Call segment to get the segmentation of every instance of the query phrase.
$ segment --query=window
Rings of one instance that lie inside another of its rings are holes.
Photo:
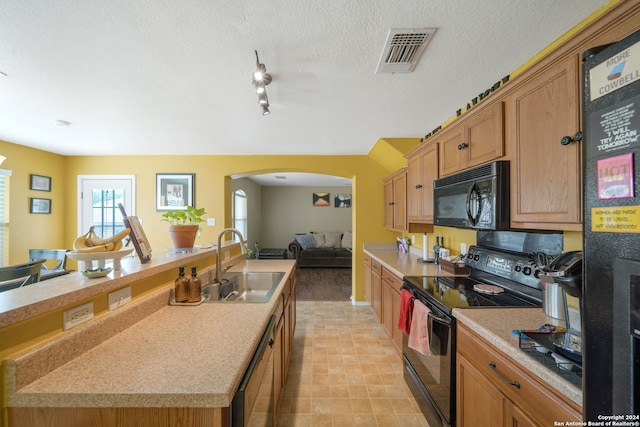
[[[9,182],[12,171],[8,170],[0,169],[0,266],[7,266],[9,263],[9,246],[10,216],[9,218],[10,208],[9,204],[10,198],[10,187]]]
[[[91,194],[92,216],[92,225],[96,234],[102,238],[107,238],[113,236],[125,228],[118,205],[119,203],[123,203],[124,193],[124,189],[93,189]]]
[[[248,239],[247,232],[247,197],[244,191],[240,190],[234,191],[233,216],[233,220],[234,228],[240,231],[245,239],[246,240]]]

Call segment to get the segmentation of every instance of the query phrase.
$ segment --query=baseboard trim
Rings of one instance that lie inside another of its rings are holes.
[[[352,295],[350,298],[350,299],[353,306],[369,306],[369,303],[366,301],[355,301]]]

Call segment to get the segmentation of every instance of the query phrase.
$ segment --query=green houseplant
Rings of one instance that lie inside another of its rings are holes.
[[[186,210],[175,210],[164,212],[162,221],[169,221],[169,231],[174,247],[178,249],[187,249],[193,247],[198,231],[200,227],[199,223],[206,221],[201,217],[206,213],[204,208],[199,209],[188,205]]]

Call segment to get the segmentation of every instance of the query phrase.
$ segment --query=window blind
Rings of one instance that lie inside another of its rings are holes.
[[[241,190],[234,191],[234,216],[233,214],[234,227],[241,232],[245,239],[248,239],[247,232],[247,198],[245,193]]]
[[[9,255],[10,213],[10,178],[12,171],[4,169],[0,169],[0,266],[5,266],[9,265]]]

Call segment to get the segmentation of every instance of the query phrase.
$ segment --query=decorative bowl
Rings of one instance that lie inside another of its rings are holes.
[[[83,271],[81,272],[83,276],[90,279],[104,277],[108,275],[113,270],[110,266],[106,268],[99,268],[88,270]]]

